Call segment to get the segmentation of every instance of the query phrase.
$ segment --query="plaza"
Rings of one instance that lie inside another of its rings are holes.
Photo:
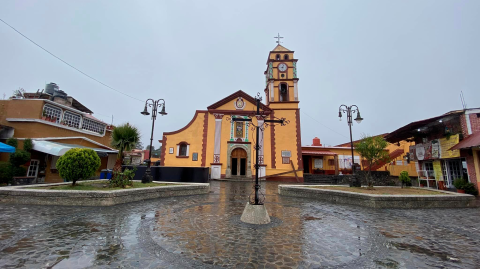
[[[305,198],[278,196],[278,182],[262,182],[262,190],[266,190],[266,203],[272,222],[266,225],[252,225],[240,222],[240,218],[248,196],[253,190],[251,181],[211,181],[210,194],[154,199],[106,207],[10,205],[1,204],[0,227],[0,268],[272,268],[440,268],[476,268],[480,262],[480,232],[478,226],[480,215],[478,208],[452,209],[375,209],[349,205],[341,205]]]

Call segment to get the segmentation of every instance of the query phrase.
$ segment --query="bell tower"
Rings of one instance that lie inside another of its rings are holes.
[[[269,174],[268,169],[279,169],[283,171],[292,171],[292,165],[297,170],[297,176],[303,178],[303,172],[298,172],[303,169],[303,164],[301,148],[300,114],[298,89],[297,62],[298,60],[294,58],[294,52],[281,45],[280,39],[283,38],[278,35],[276,40],[277,45],[273,50],[269,52],[266,71],[264,72],[266,80],[265,93],[265,103],[272,111],[271,118],[284,118],[290,123],[280,128],[272,127],[270,130],[271,163],[267,167],[267,174]],[[293,176],[294,174],[286,174],[286,177]]]
[[[298,108],[298,101],[299,103],[298,93],[297,61],[294,57],[294,51],[292,51],[279,44],[269,53],[267,61],[267,68],[264,73],[266,78],[266,86],[265,90],[266,98],[266,102],[271,108],[275,108],[277,103],[283,103],[282,108],[288,103],[293,105],[287,106],[293,108]],[[277,41],[278,44],[281,41]]]

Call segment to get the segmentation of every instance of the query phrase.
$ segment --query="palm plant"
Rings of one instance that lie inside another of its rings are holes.
[[[112,139],[111,144],[113,148],[119,150],[118,158],[115,166],[116,166],[117,170],[121,165],[122,161],[124,157],[124,152],[134,149],[136,145],[140,139],[140,133],[138,129],[128,123],[115,127],[112,132]]]

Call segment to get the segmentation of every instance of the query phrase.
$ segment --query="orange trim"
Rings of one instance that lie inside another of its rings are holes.
[[[203,110],[196,110],[195,114],[192,120],[184,127],[176,131],[170,132],[164,132],[163,135],[171,135],[179,133],[185,130],[193,124],[193,123],[196,119],[199,113],[206,113],[209,111]]]

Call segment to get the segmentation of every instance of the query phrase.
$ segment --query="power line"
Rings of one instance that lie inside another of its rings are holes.
[[[143,103],[144,101],[127,94],[107,85],[107,84],[104,83],[98,80],[78,69],[60,58],[41,46],[23,34],[12,26],[10,25],[2,19],[0,17],[0,21],[1,21],[19,34],[40,48],[51,55],[70,67],[74,69],[87,77],[95,81],[108,88],[126,96],[141,102]]]
[[[316,119],[304,112],[302,111],[304,110],[300,110],[301,112],[317,122],[318,123],[325,127],[326,128],[348,139],[349,139],[348,137],[343,134],[336,131],[323,124]]]

